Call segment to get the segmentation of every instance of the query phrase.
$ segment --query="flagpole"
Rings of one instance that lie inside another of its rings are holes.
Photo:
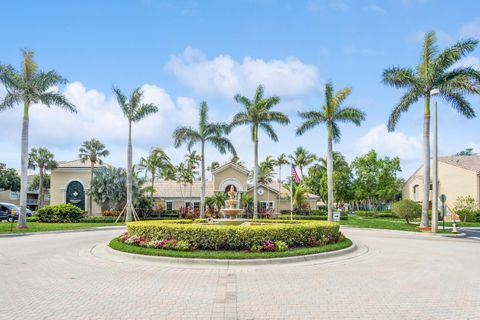
[[[290,184],[290,220],[293,220],[293,175],[291,175]]]

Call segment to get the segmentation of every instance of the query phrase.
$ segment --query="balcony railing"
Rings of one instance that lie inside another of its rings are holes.
[[[36,205],[38,204],[38,200],[36,199],[27,199],[27,205]]]

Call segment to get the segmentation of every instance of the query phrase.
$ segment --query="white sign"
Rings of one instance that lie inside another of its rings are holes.
[[[337,222],[340,221],[340,212],[333,212],[333,221]]]

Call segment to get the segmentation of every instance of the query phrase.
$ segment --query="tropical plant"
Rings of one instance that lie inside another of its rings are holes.
[[[302,178],[304,178],[304,173],[303,169],[311,164],[316,160],[317,160],[317,156],[315,154],[311,153],[302,147],[300,146],[295,149],[293,154],[288,156],[290,160],[290,162],[299,168]]]
[[[264,97],[264,91],[263,86],[259,85],[254,95],[253,100],[239,94],[234,97],[235,101],[243,105],[246,110],[235,114],[230,124],[232,128],[244,125],[250,126],[251,132],[251,138],[254,145],[254,205],[253,212],[254,218],[257,218],[257,208],[258,204],[257,197],[258,175],[258,155],[259,129],[262,129],[272,140],[276,142],[278,141],[278,137],[271,124],[276,123],[286,125],[290,122],[288,117],[284,114],[280,112],[272,111],[272,108],[280,102],[280,98],[278,96]]]
[[[240,203],[244,209],[245,208],[252,206],[254,201],[253,197],[246,193],[242,193],[240,197]]]
[[[297,130],[297,135],[302,135],[307,131],[320,124],[325,124],[327,128],[327,169],[328,197],[327,205],[329,222],[333,220],[333,142],[339,143],[341,136],[339,122],[351,122],[358,126],[365,118],[365,113],[354,107],[344,107],[343,103],[351,92],[351,88],[345,88],[335,93],[332,82],[328,82],[325,86],[325,103],[320,110],[315,111],[301,112],[299,114],[304,121]]]
[[[39,190],[40,186],[40,179],[39,175],[34,175],[31,179],[28,190],[33,191]],[[50,186],[51,178],[49,174],[45,173],[43,179],[42,183],[44,189],[50,189]]]
[[[135,89],[127,100],[127,97],[121,92],[119,88],[114,87],[113,89],[118,103],[123,112],[124,116],[128,121],[128,136],[127,159],[127,191],[126,214],[126,220],[127,222],[132,220],[132,211],[133,207],[132,200],[132,139],[131,134],[132,128],[132,124],[136,123],[157,112],[158,112],[158,107],[151,103],[142,103],[143,95],[143,91],[139,88]]]
[[[235,148],[228,138],[224,137],[231,131],[228,125],[224,123],[212,123],[208,121],[208,107],[206,102],[202,102],[200,108],[200,116],[197,130],[191,127],[179,127],[174,131],[173,135],[175,147],[180,147],[183,143],[187,144],[189,150],[197,143],[199,143],[201,148],[200,154],[201,170],[201,182],[202,180],[201,191],[200,218],[204,216],[205,204],[206,181],[205,174],[205,145],[208,143],[212,144],[221,154],[225,154],[227,150],[236,156]]]
[[[473,152],[473,148],[467,148],[463,150],[462,150],[454,155],[457,156],[473,156],[478,154]]]
[[[102,157],[106,157],[110,154],[103,143],[96,139],[92,138],[92,140],[84,141],[79,149],[79,157],[82,163],[89,161],[90,163],[90,181],[92,181],[96,164],[103,165]],[[89,195],[89,205],[88,214],[91,215],[93,214],[93,202],[92,197],[93,196]]]
[[[275,161],[271,156],[267,156],[266,159],[259,164],[258,179],[258,183],[266,184],[270,184],[273,180],[275,173],[274,171]],[[253,177],[254,173],[252,169],[249,175],[249,179],[253,181]]]
[[[18,219],[17,228],[26,228],[26,211],[27,199],[28,177],[28,147],[29,135],[28,137],[30,107],[34,104],[42,104],[48,107],[55,106],[62,108],[68,111],[76,113],[76,108],[63,94],[51,89],[52,87],[66,83],[66,80],[54,71],[44,72],[38,70],[38,67],[34,60],[34,55],[33,51],[22,49],[23,58],[21,71],[16,70],[14,67],[7,65],[0,65],[0,82],[4,85],[7,92],[5,96],[0,102],[0,111],[13,107],[18,104],[23,103],[23,114],[21,144],[21,175],[20,198],[20,213]]]
[[[224,192],[216,192],[213,197],[215,206],[216,206],[218,211],[220,211],[223,206],[225,205],[225,201],[226,201],[228,197],[227,196]]]
[[[57,163],[54,159],[54,154],[47,149],[42,147],[40,148],[32,148],[29,157],[29,163],[28,167],[34,170],[39,169],[39,191],[38,208],[43,207],[44,195],[44,183],[43,183],[45,175],[45,171],[53,169],[57,167]]]
[[[166,155],[165,151],[159,148],[154,148],[150,150],[150,154],[145,158],[141,157],[139,167],[145,171],[145,178],[149,172],[151,176],[150,198],[153,198],[155,178],[156,178],[158,172],[162,173],[163,172],[170,170],[171,165],[170,158]]]
[[[20,178],[14,168],[7,168],[5,164],[4,163],[0,163],[0,189],[6,190],[10,190],[16,192],[20,190]]]
[[[401,218],[405,219],[408,225],[410,221],[416,218],[419,218],[421,214],[421,206],[417,203],[416,202],[409,199],[406,199],[393,203],[392,208],[392,212]]]
[[[213,178],[213,171],[220,167],[220,166],[219,162],[215,161],[212,161],[210,165],[207,167],[207,171],[210,171],[212,174],[212,180]]]
[[[423,45],[422,59],[416,69],[409,68],[393,67],[386,69],[383,73],[383,82],[388,85],[406,90],[400,101],[394,108],[388,120],[388,129],[393,132],[402,113],[407,112],[414,103],[423,98],[424,102],[423,113],[424,122],[423,129],[423,174],[424,192],[423,197],[421,227],[428,227],[428,221],[430,174],[430,102],[433,90],[438,90],[439,96],[466,118],[475,118],[475,112],[464,96],[468,94],[480,94],[480,72],[471,67],[454,66],[454,65],[469,53],[473,52],[479,41],[472,39],[462,40],[439,53],[437,45],[436,33],[432,31],[425,34]]]
[[[293,207],[298,210],[301,210],[307,207],[307,196],[309,192],[309,191],[305,184],[302,183],[298,184],[294,183],[291,185],[292,187],[293,201]],[[290,184],[286,184],[283,187],[290,190]],[[290,200],[290,196],[289,194],[289,198]]]
[[[291,162],[289,162],[285,153],[281,153],[275,160],[275,165],[278,166],[279,170],[279,175],[278,182],[281,183],[282,183],[282,167],[285,165],[289,164]]]
[[[229,161],[230,162],[240,166],[246,168],[245,162],[243,160],[239,160],[241,159],[236,155],[235,155],[231,157]]]

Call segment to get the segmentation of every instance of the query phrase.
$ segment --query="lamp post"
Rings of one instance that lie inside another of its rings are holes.
[[[435,98],[433,106],[433,155],[432,174],[433,178],[432,185],[432,207],[431,232],[436,234],[438,227],[438,125],[437,102]],[[431,97],[439,94],[439,89],[434,89],[429,92]]]

